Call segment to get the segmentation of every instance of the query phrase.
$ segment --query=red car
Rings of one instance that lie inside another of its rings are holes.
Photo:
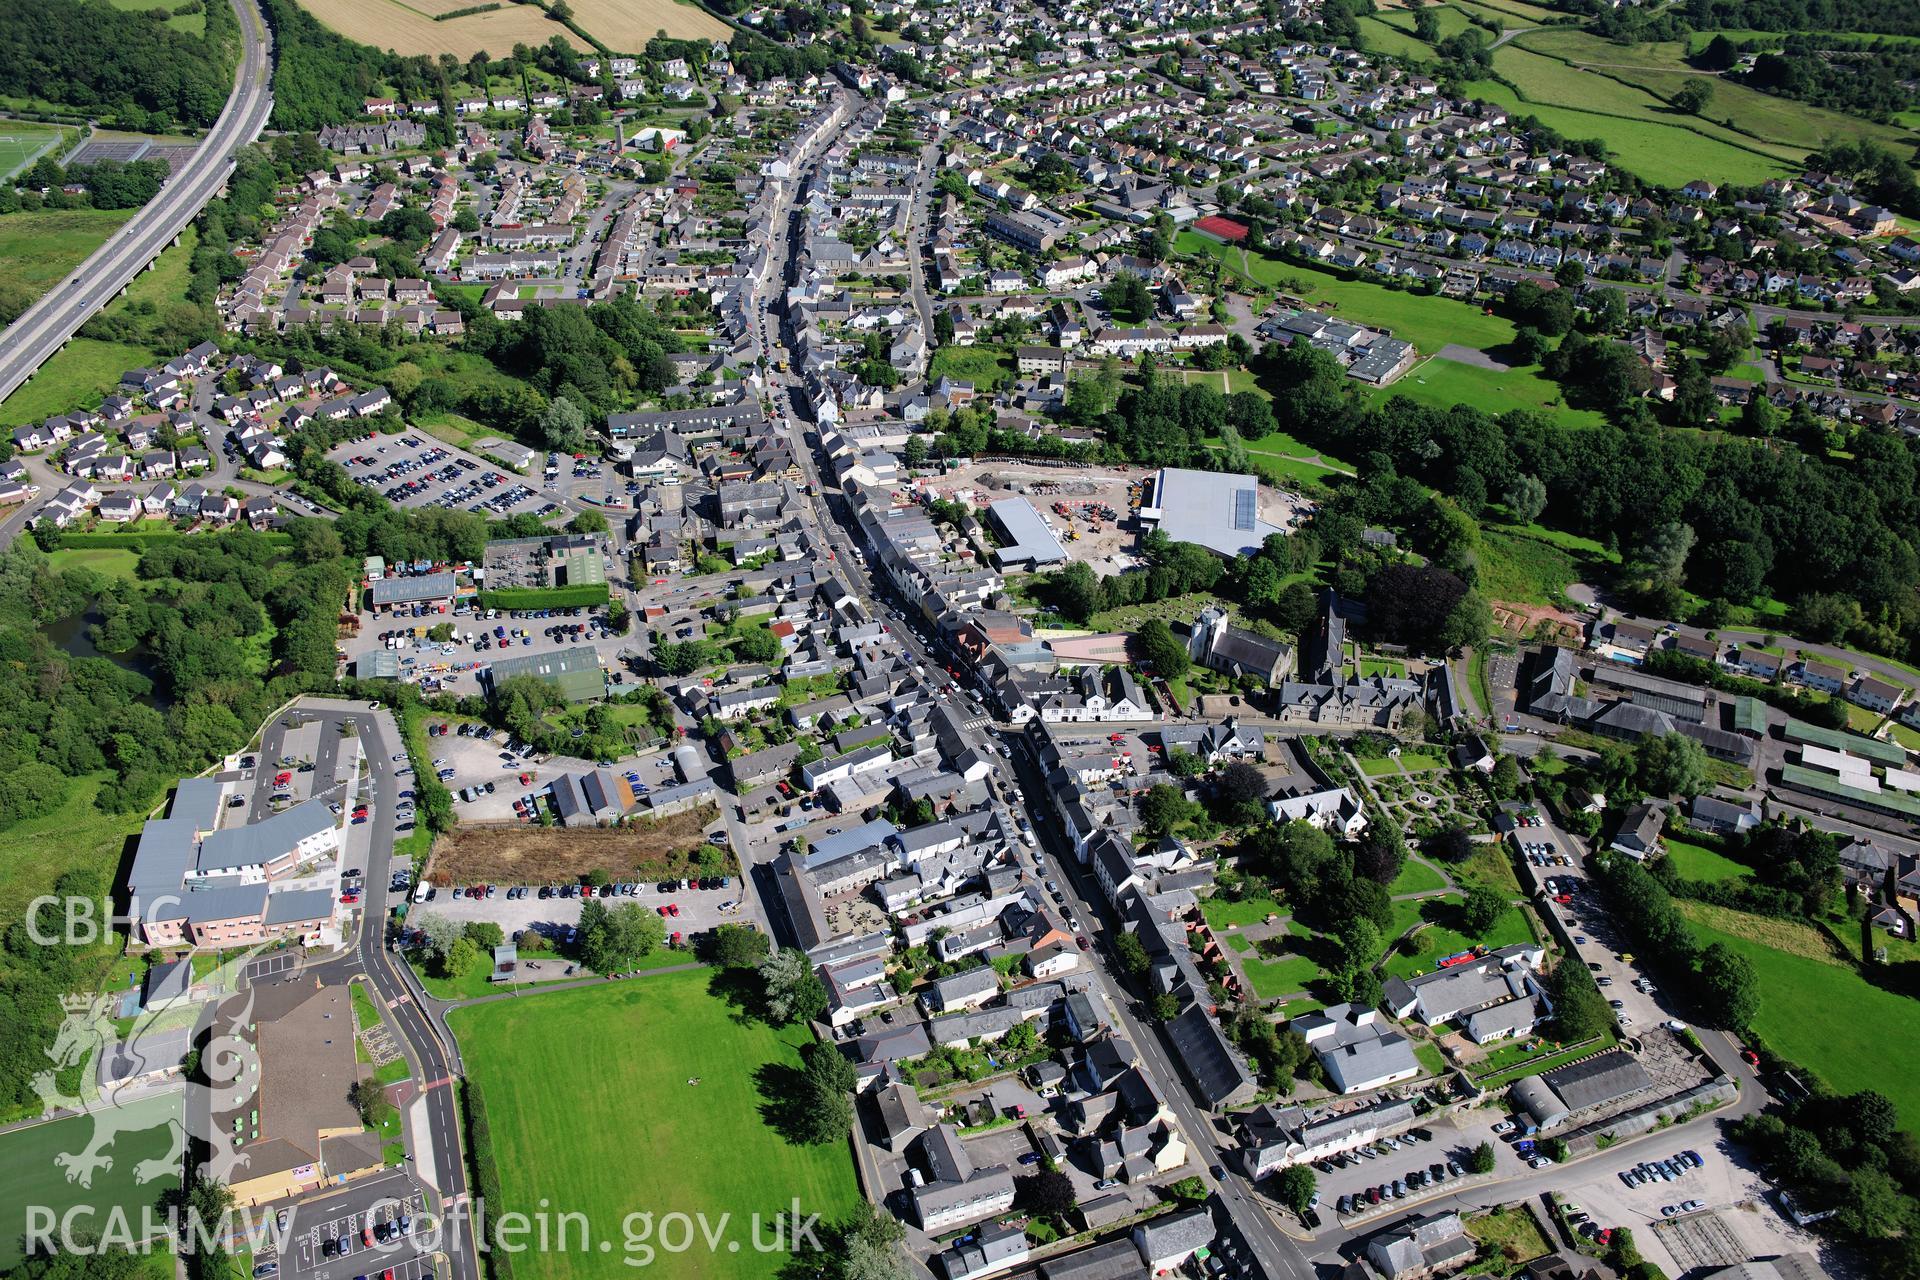
[[[657,911],[660,916],[665,917],[669,914],[667,905],[662,904],[656,908]]]
[[[274,782],[277,785],[285,784],[291,782],[292,774],[288,771],[283,771],[275,775]]]
[[[679,908],[676,903],[668,903],[666,907],[667,914],[672,917],[677,917],[681,914]]]
[[[356,893],[350,893],[341,894],[340,901],[343,904],[354,904],[359,902],[359,895]]]
[[[1749,1049],[1743,1049],[1740,1054],[1741,1058],[1751,1066],[1758,1068],[1760,1065],[1760,1060],[1756,1052]]]

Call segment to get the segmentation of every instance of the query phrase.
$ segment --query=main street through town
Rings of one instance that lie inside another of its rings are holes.
[[[1217,1177],[1211,1170],[1223,1166],[1219,1134],[1208,1117],[1191,1104],[1182,1078],[1172,1065],[1156,1031],[1144,1025],[1133,1012],[1133,1000],[1103,966],[1092,969],[1102,994],[1118,1015],[1157,1090],[1173,1110],[1202,1167],[1198,1173],[1209,1188],[1213,1209],[1236,1252],[1244,1257],[1246,1273],[1308,1277],[1314,1273],[1298,1243],[1278,1230],[1250,1187],[1238,1176]],[[984,723],[986,711],[970,692],[951,680],[928,638],[906,619],[920,616],[910,601],[897,610],[890,602],[894,590],[875,571],[871,577],[860,569],[864,557],[856,553],[857,530],[850,530],[851,507],[824,483],[814,451],[821,444],[817,432],[808,437],[809,405],[796,377],[776,368],[768,374],[774,407],[796,436],[796,452],[810,495],[809,525],[831,553],[830,570],[876,617],[885,620],[899,645],[923,666],[967,719]],[[1003,740],[1022,743],[1014,755],[1021,784],[997,789],[996,804],[1005,807],[1009,798],[1032,819],[1056,864],[1064,870],[1075,862],[1070,849],[1063,849],[1039,806],[1030,806],[1025,797],[1044,795],[1043,782],[1019,735],[1007,732]],[[763,335],[785,337],[771,321],[771,294],[787,276],[799,227],[788,218],[791,194],[776,206],[775,226],[787,221],[787,233],[773,249],[771,270],[755,296]],[[804,187],[807,174],[841,127],[841,116],[795,164],[794,190]],[[1077,917],[1090,928],[1100,917],[1072,879]],[[1039,875],[1038,867],[1028,866],[1028,874]]]

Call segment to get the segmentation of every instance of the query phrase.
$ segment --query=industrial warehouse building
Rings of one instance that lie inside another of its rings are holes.
[[[520,676],[532,676],[553,683],[568,702],[584,702],[605,697],[607,682],[597,651],[589,646],[577,646],[550,653],[510,657],[494,661],[485,671],[490,692],[496,692],[504,682]]]

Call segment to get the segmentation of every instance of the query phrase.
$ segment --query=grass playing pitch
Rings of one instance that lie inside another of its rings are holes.
[[[704,1215],[709,1227],[723,1231],[716,1255],[701,1241],[686,1253],[660,1253],[646,1269],[649,1275],[672,1277],[773,1277],[787,1256],[754,1252],[750,1220],[787,1211],[793,1199],[827,1223],[845,1216],[860,1202],[849,1150],[844,1144],[802,1148],[788,1143],[763,1119],[763,1110],[791,1091],[806,1033],[800,1028],[773,1030],[708,991],[714,972],[703,968],[463,1008],[451,1016],[470,1078],[483,1092],[508,1210],[584,1213],[592,1229],[589,1249],[524,1253],[513,1261],[519,1280],[567,1280],[616,1274],[624,1257],[622,1222],[632,1213]]]

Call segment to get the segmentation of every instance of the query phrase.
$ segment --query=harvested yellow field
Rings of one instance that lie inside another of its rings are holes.
[[[431,14],[470,6],[473,0],[311,0],[302,0],[303,5],[328,27],[353,40],[405,56],[450,54],[464,61],[483,49],[491,55],[509,55],[517,42],[537,47],[557,34],[578,50],[588,47],[563,25],[546,17],[543,11],[532,5],[509,4],[502,9],[436,22]]]
[[[639,53],[649,40],[663,32],[671,38],[728,39],[731,33],[726,25],[696,5],[675,0],[571,0],[576,23],[612,50]]]

